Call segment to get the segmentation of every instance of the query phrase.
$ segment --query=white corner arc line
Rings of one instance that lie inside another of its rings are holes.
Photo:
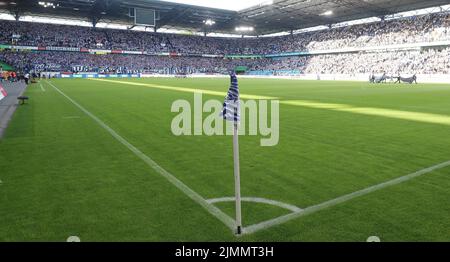
[[[59,93],[67,99],[78,108],[88,116],[92,119],[114,137],[117,141],[121,143],[125,146],[150,167],[155,171],[166,179],[190,198],[201,206],[205,209],[212,215],[218,219],[226,225],[229,229],[233,230],[235,227],[235,221],[230,217],[222,211],[213,205],[209,203],[201,196],[178,179],[160,166],[152,159],[146,155],[130,143],[102,121],[67,95],[50,82],[46,82],[55,89]]]
[[[300,211],[296,212],[263,222],[243,228],[243,234],[250,234],[279,225],[283,224],[294,219],[334,206],[348,201],[358,197],[363,196],[382,189],[399,184],[424,175],[443,168],[450,166],[450,161],[447,161],[418,171],[401,177],[366,188],[343,196],[330,200],[314,206],[308,207]]]
[[[243,197],[242,196],[241,201],[246,202],[250,202],[257,203],[266,204],[279,207],[285,209],[289,210],[293,212],[298,212],[302,210],[302,209],[294,205],[289,204],[273,200],[263,198],[251,197]],[[235,197],[224,197],[222,198],[208,199],[207,202],[211,204],[219,203],[224,202],[233,202],[235,201]]]

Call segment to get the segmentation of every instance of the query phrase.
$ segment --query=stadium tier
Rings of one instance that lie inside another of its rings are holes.
[[[150,54],[157,54],[167,52],[182,54],[213,54],[217,55],[250,54],[254,55],[273,54],[318,50],[324,50],[339,49],[351,47],[361,47],[413,43],[423,43],[450,40],[450,33],[448,29],[450,25],[450,14],[444,12],[386,21],[337,28],[278,37],[240,38],[222,38],[142,32],[127,30],[118,30],[58,25],[3,21],[1,29],[0,42],[6,44],[13,44],[25,46],[85,48],[98,49],[144,51]]]

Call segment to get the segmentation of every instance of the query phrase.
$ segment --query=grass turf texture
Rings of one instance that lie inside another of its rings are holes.
[[[64,241],[68,236],[77,235],[84,241],[365,241],[369,236],[376,235],[384,241],[450,241],[450,168],[445,168],[401,184],[396,185],[263,231],[236,238],[228,228],[150,168],[96,123],[42,80],[45,92],[37,85],[31,85],[26,93],[31,99],[27,105],[19,107],[0,145],[0,241]],[[280,104],[280,143],[277,147],[264,148],[259,146],[260,137],[244,136],[240,138],[242,191],[243,196],[272,199],[304,208],[450,160],[450,126],[321,109]],[[178,99],[193,101],[193,94],[182,92],[80,79],[76,80],[51,80],[57,87],[99,118],[160,165],[206,199],[233,196],[234,186],[231,137],[173,136],[170,130],[171,121],[176,114],[170,112],[171,103]],[[445,85],[371,85],[364,83],[240,79],[241,92],[245,94],[277,97],[282,101],[301,100],[436,114],[450,116],[450,88]],[[227,79],[121,79],[125,81],[226,92],[229,84]],[[286,214],[286,210],[263,204],[243,203],[243,219],[246,226]],[[234,218],[234,203],[218,203],[218,207]],[[204,99],[224,99],[217,96],[204,95]]]

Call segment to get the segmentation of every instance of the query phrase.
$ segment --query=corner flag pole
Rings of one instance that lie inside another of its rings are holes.
[[[233,144],[234,165],[235,185],[235,190],[236,212],[236,223],[237,229],[236,233],[239,235],[242,234],[242,227],[241,206],[241,202],[240,181],[240,174],[239,153],[239,145],[238,136],[239,138],[238,129],[238,123],[234,122]]]
[[[223,105],[223,110],[220,115],[227,121],[233,121],[234,125],[233,136],[233,151],[234,165],[235,187],[235,192],[236,224],[236,234],[242,234],[242,228],[241,205],[240,175],[239,152],[239,144],[238,140],[239,136],[240,106],[238,81],[234,71],[230,73],[231,84]]]

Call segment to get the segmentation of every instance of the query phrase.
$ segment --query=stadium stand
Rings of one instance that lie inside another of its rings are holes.
[[[439,13],[411,17],[402,19],[377,22],[369,24],[357,25],[326,30],[279,37],[228,39],[209,37],[151,33],[147,32],[79,27],[62,25],[27,23],[29,22],[4,22],[1,29],[0,42],[10,44],[12,35],[21,35],[15,41],[16,45],[33,46],[91,48],[102,48],[115,50],[146,51],[150,53],[169,52],[200,54],[267,54],[304,51],[338,49],[342,48],[428,42],[450,40],[450,13]]]
[[[182,73],[219,73],[227,71],[238,66],[244,66],[248,68],[247,74],[264,75],[287,75],[304,73],[315,74],[363,74],[386,71],[393,75],[400,73],[413,74],[447,74],[450,70],[450,61],[448,44],[440,45],[443,41],[450,41],[450,15],[447,11],[367,24],[347,26],[318,31],[275,37],[243,38],[223,38],[142,32],[138,31],[105,29],[75,26],[5,21],[0,29],[0,43],[5,45],[0,53],[0,60],[10,64],[23,71],[50,72],[143,73],[175,74]],[[396,45],[404,46],[390,50],[370,50],[384,45],[387,49]],[[29,53],[30,46],[36,49]],[[228,59],[231,55],[239,59]],[[20,48],[27,50],[21,53]]]

